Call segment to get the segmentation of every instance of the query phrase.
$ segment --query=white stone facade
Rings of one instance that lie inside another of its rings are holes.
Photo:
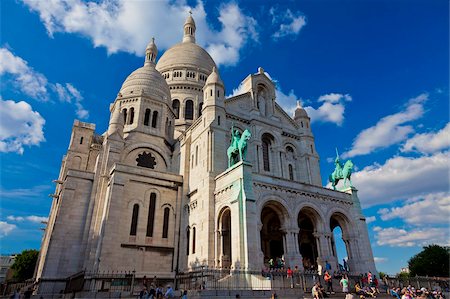
[[[283,257],[289,266],[322,268],[327,260],[337,269],[336,251],[332,229],[337,226],[341,227],[349,259],[348,264],[352,272],[376,272],[366,226],[355,188],[339,192],[323,188],[316,149],[308,115],[300,106],[292,119],[277,103],[274,84],[261,69],[242,80],[243,94],[225,99],[225,87],[209,54],[195,43],[195,21],[189,16],[184,26],[183,42],[166,51],[156,64],[157,48],[152,41],[147,48],[144,65],[127,78],[110,108],[111,116],[108,130],[100,136],[95,133],[95,125],[75,121],[67,154],[63,159],[47,227],[43,240],[37,271],[37,279],[66,277],[83,270],[92,271],[136,271],[138,276],[173,278],[177,271],[187,271],[197,266],[261,269],[270,258]],[[228,168],[227,149],[230,143],[232,127],[240,131],[248,129],[252,135],[248,147],[247,161]]]

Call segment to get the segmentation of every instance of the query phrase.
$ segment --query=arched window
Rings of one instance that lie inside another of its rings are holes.
[[[189,226],[186,230],[186,255],[189,255],[190,249],[190,231]]]
[[[169,219],[170,214],[170,210],[167,206],[164,210],[163,227],[162,239],[163,238],[168,238]]]
[[[158,115],[158,111],[154,111],[153,113],[152,120],[152,127],[155,128],[156,128]]]
[[[139,210],[139,206],[138,204],[134,204],[132,214],[132,218],[130,230],[130,235],[135,236],[136,236],[138,220]]]
[[[210,96],[213,96],[213,90],[211,88],[210,92]]]
[[[130,115],[129,124],[133,124],[134,120],[134,108],[130,108]]]
[[[314,153],[313,147],[312,143],[310,146],[311,152],[312,153]]]
[[[185,111],[184,115],[185,119],[189,120],[193,120],[193,101],[191,100],[187,100],[185,103]]]
[[[220,127],[220,116],[218,116],[218,124]]]
[[[271,143],[271,139],[270,135],[266,134],[264,134],[262,138],[262,145],[263,163],[263,169],[266,171],[270,171],[270,152],[269,154]]]
[[[202,101],[199,105],[199,109],[198,114],[200,117],[202,115],[202,111],[203,103]]]
[[[153,235],[154,225],[154,221],[156,202],[156,193],[151,193],[150,198],[149,208],[148,217],[147,229],[146,236],[148,237],[152,237]]]
[[[84,137],[81,137],[80,140],[80,144],[83,144]]]
[[[196,249],[195,245],[196,247],[196,229],[195,227],[191,230],[193,230],[192,243],[192,253],[195,254]]]
[[[147,126],[149,125],[150,117],[151,110],[150,109],[146,109],[144,119],[144,125]]]
[[[179,118],[180,104],[180,103],[178,99],[174,99],[172,103],[173,112],[174,112],[176,120],[177,119]]]
[[[127,109],[123,109],[122,111],[124,120],[124,124],[127,124]]]
[[[294,180],[293,169],[293,167],[290,163],[288,166],[289,175],[289,179],[291,180]]]

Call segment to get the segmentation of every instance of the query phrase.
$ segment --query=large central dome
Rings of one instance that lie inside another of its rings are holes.
[[[156,69],[161,72],[176,67],[188,67],[199,68],[208,73],[212,71],[213,67],[217,67],[215,63],[211,56],[202,48],[196,44],[191,42],[183,42],[174,46],[166,51],[158,61]]]
[[[193,69],[199,69],[209,75],[216,64],[209,54],[201,47],[195,43],[195,35],[196,27],[194,19],[189,15],[184,25],[184,31],[183,42],[175,45],[166,51],[159,60],[157,64],[156,69],[161,72],[164,72],[174,68],[183,68],[185,67]]]

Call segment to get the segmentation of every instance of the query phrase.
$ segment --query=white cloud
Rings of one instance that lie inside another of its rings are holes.
[[[63,84],[59,83],[49,83],[46,77],[42,74],[33,70],[24,59],[15,55],[5,48],[0,48],[0,75],[4,75],[8,74],[13,76],[14,80],[11,80],[23,93],[37,100],[46,101],[50,98],[50,91],[53,91],[61,102],[74,103],[76,110],[77,117],[84,119],[88,117],[88,111],[83,108],[82,102],[83,98],[80,92],[70,83]]]
[[[10,100],[5,101],[0,99],[0,152],[15,152],[22,154],[24,150],[24,146],[38,145],[45,140],[43,130],[43,128],[45,121],[39,113],[32,110],[32,107],[27,103],[23,101],[17,102]]]
[[[406,141],[401,150],[403,152],[409,152],[416,151],[427,154],[433,153],[450,148],[450,123],[448,123],[444,128],[437,132],[424,133],[415,135],[411,138]]]
[[[6,236],[12,231],[17,228],[17,226],[13,224],[8,223],[3,221],[0,221],[0,237],[2,237]]]
[[[239,59],[239,52],[249,39],[257,42],[256,22],[253,18],[244,14],[237,4],[233,3],[222,5],[219,9],[219,21],[222,25],[220,30],[215,29],[207,23],[203,2],[198,1],[195,7],[189,7],[185,1],[127,1],[123,0],[107,1],[83,1],[79,0],[45,1],[22,0],[30,9],[38,13],[50,36],[58,32],[73,33],[88,37],[93,43],[95,47],[105,47],[110,54],[120,51],[132,53],[143,57],[145,48],[151,37],[155,36],[159,48],[166,49],[182,40],[183,27],[188,11],[192,10],[196,23],[197,30],[196,35],[198,42],[209,50],[217,64],[230,65],[236,64]]]
[[[81,103],[83,99],[83,97],[79,91],[71,84],[67,83],[64,85],[57,83],[51,85],[52,89],[56,92],[60,101],[71,103],[74,103],[76,108],[76,114],[78,118],[84,119],[89,116],[89,112],[85,109]]]
[[[365,207],[373,206],[378,204],[387,203],[397,200],[412,198],[432,193],[448,191],[449,174],[448,169],[450,162],[449,151],[428,156],[414,158],[397,156],[387,160],[383,165],[374,164],[352,174],[352,181],[354,186],[359,189],[359,197],[362,204]]]
[[[296,108],[296,103],[299,99],[295,94],[293,90],[291,89],[288,94],[283,93],[281,89],[277,87],[275,91],[276,95],[276,100],[279,105],[290,115],[293,116]]]
[[[8,217],[7,215],[7,220],[11,221],[15,221],[20,222],[25,220],[25,218],[21,216],[17,216],[9,215]]]
[[[45,76],[35,71],[30,67],[29,67],[27,62],[21,58],[15,55],[5,48],[0,48],[0,75],[10,74],[15,78],[14,83],[16,87],[20,89],[24,93],[29,96],[38,100],[44,101],[48,100],[47,84],[47,80]]]
[[[245,15],[237,5],[233,3],[221,6],[220,11],[219,20],[222,24],[222,28],[220,32],[218,32],[211,36],[211,40],[214,40],[206,47],[209,53],[218,65],[235,65],[239,60],[239,53],[242,47],[250,40],[258,41],[258,35],[256,31],[256,27],[257,23],[255,19]],[[212,37],[220,37],[217,39]]]
[[[304,108],[307,112],[310,117],[312,122],[329,122],[341,126],[344,120],[345,107],[345,103],[353,100],[349,94],[331,93],[320,96],[316,101],[323,104],[316,109],[310,106]]]
[[[432,193],[419,198],[413,199],[401,206],[397,207],[380,209],[378,212],[380,214],[380,218],[385,221],[398,218],[409,224],[419,225],[430,224],[445,224],[449,223],[450,215],[450,195],[446,192],[442,192],[438,193]]]
[[[39,216],[33,215],[29,216],[27,216],[26,219],[27,220],[31,222],[37,223],[46,222],[48,221],[48,217]]]
[[[376,216],[368,216],[370,217],[366,217],[366,223],[368,224],[373,222],[376,221]]]
[[[438,244],[444,246],[450,245],[450,237],[448,234],[447,228],[416,228],[409,230],[401,229],[392,227],[386,228],[377,227],[373,229],[376,232],[375,237],[377,244],[381,246],[400,247],[425,246],[431,244]]]
[[[388,258],[382,257],[374,257],[375,264],[376,263],[384,263],[388,261]]]
[[[407,123],[422,117],[424,113],[424,102],[428,100],[428,94],[421,94],[415,98],[411,99],[403,111],[390,115],[386,116],[379,120],[375,126],[366,129],[360,132],[353,142],[351,150],[341,155],[345,158],[368,154],[378,149],[385,148],[394,144],[404,141],[414,130],[411,125],[404,125]]]
[[[306,24],[306,17],[302,13],[298,12],[294,13],[289,9],[281,13],[277,8],[272,7],[270,10],[270,14],[272,15],[272,23],[278,26],[278,30],[271,36],[275,39],[286,37],[297,37],[300,31]]]
[[[25,198],[42,197],[42,193],[45,191],[49,190],[53,186],[45,185],[39,185],[31,188],[25,188],[11,189],[7,190],[0,187],[0,198],[5,198],[18,199]]]
[[[28,221],[34,223],[48,222],[48,217],[38,216],[34,215],[26,216],[19,216],[9,215],[8,217],[7,215],[7,220],[15,222],[21,222]]]

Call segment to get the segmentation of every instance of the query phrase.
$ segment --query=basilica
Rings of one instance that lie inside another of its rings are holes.
[[[346,247],[349,271],[355,273],[376,272],[365,219],[362,213],[356,188],[350,187],[337,191],[322,187],[319,159],[307,112],[299,105],[292,116],[288,114],[277,103],[274,84],[261,67],[241,82],[241,94],[226,98],[224,82],[212,57],[195,42],[196,25],[191,15],[184,24],[182,41],[169,49],[157,60],[158,50],[153,39],[146,47],[144,64],[127,77],[110,106],[110,119],[107,131],[99,135],[95,130],[95,125],[75,120],[67,153],[63,158],[47,226],[43,239],[35,277],[39,279],[67,278],[81,271],[135,271],[137,277],[153,277],[173,279],[178,272],[186,272],[201,266],[213,268],[257,270],[266,267],[270,259],[282,258],[288,266],[321,271],[327,261],[335,271],[339,267],[333,230],[339,226]],[[230,164],[227,154],[234,130],[240,136],[247,129],[246,157]]]

